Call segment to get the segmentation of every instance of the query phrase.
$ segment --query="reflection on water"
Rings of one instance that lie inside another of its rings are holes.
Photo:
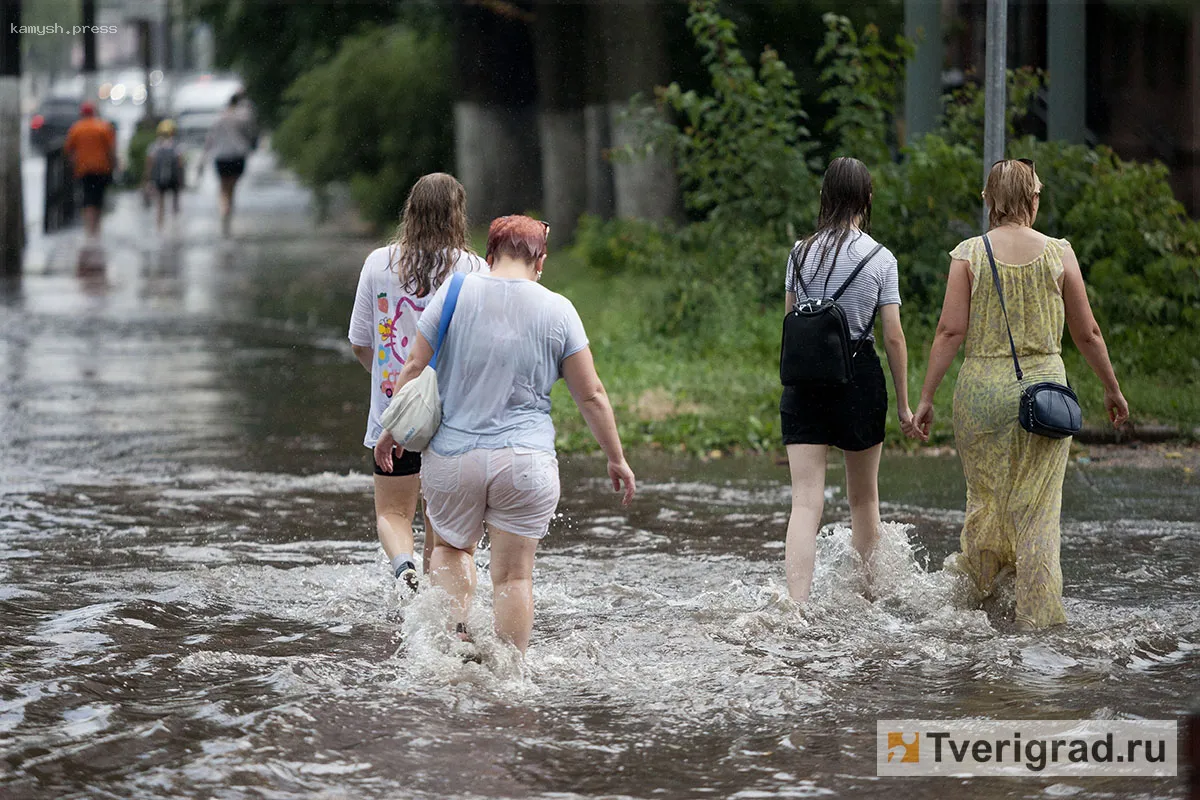
[[[604,485],[601,464],[583,457],[563,459],[564,501],[537,563],[535,637],[526,663],[489,635],[488,552],[480,551],[479,663],[464,662],[445,630],[446,606],[433,590],[402,602],[373,537],[367,452],[359,444],[366,382],[335,329],[309,326],[301,310],[325,303],[316,275],[338,269],[352,286],[363,247],[316,238],[248,240],[209,249],[183,236],[174,244],[148,244],[132,259],[110,258],[104,292],[88,294],[70,272],[33,275],[0,308],[0,430],[0,654],[0,789],[6,797],[89,797],[801,797],[863,793],[925,798],[956,790],[970,797],[1180,797],[1178,781],[1062,780],[891,781],[874,778],[874,720],[887,717],[1176,717],[1193,701],[1198,678],[1200,525],[1194,514],[1194,488],[1180,472],[1069,472],[1063,552],[1069,626],[1035,635],[1011,631],[1003,595],[990,613],[972,608],[940,564],[954,550],[962,514],[961,476],[953,460],[898,456],[885,458],[881,490],[887,524],[874,603],[863,599],[849,544],[841,469],[831,464],[827,531],[820,540],[813,603],[802,610],[786,599],[781,548],[787,515],[786,470],[766,458],[700,462],[637,459],[643,494],[626,514]]]

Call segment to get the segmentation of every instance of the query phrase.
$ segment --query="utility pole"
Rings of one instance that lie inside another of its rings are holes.
[[[97,94],[96,72],[97,68],[95,30],[96,22],[96,5],[95,0],[82,0],[81,17],[84,28],[83,35],[83,50],[84,100],[95,102]]]
[[[1004,158],[1006,131],[1006,96],[1007,0],[987,0],[985,66],[985,109],[983,163],[984,186],[992,164]],[[988,225],[988,212],[985,204],[982,213],[982,229],[986,232]]]
[[[0,0],[0,277],[12,277],[20,274],[23,262],[24,230],[21,145],[20,75],[21,71],[21,0]]]

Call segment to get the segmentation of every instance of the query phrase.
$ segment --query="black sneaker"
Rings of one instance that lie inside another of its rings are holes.
[[[419,578],[414,563],[410,561],[405,561],[396,570],[395,575],[396,579],[403,582],[410,592],[415,594],[418,590],[419,586]]]

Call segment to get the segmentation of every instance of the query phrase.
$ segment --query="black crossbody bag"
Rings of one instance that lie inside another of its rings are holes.
[[[865,266],[883,248],[879,243],[856,267],[839,289],[830,298],[798,300],[784,319],[781,344],[780,369],[781,384],[788,387],[815,384],[847,384],[853,376],[853,359],[872,330],[877,310],[873,311],[864,336],[852,344],[846,312],[837,302]],[[797,281],[805,294],[809,293],[800,275],[800,265],[796,266]]]
[[[1070,387],[1053,382],[1041,382],[1022,388],[1019,410],[1019,425],[1030,433],[1056,439],[1074,436],[1082,428],[1082,414],[1076,394]],[[997,268],[989,238],[985,233],[983,240],[988,256],[994,282],[1004,316],[1017,380],[1023,381],[1023,372],[1020,366],[1009,322]]]

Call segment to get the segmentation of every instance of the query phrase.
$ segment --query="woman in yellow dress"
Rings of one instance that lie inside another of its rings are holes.
[[[1019,392],[1005,320],[981,236],[963,241],[954,249],[942,312],[932,347],[919,405],[906,434],[927,440],[934,415],[932,398],[965,339],[965,357],[956,382],[953,407],[955,437],[967,485],[967,507],[960,552],[951,563],[968,574],[984,597],[992,592],[1002,571],[1014,570],[1017,628],[1041,628],[1065,622],[1059,554],[1061,497],[1071,439],[1053,439],[1026,432],[1018,423]],[[989,232],[1015,345],[1027,385],[1050,380],[1062,383],[1067,379],[1060,353],[1064,320],[1076,345],[1104,386],[1106,408],[1114,427],[1124,424],[1129,412],[1112,367],[1102,334],[1092,313],[1077,258],[1066,239],[1052,239],[1033,229],[1042,185],[1030,160],[1003,160],[992,166],[983,195],[989,210]]]

